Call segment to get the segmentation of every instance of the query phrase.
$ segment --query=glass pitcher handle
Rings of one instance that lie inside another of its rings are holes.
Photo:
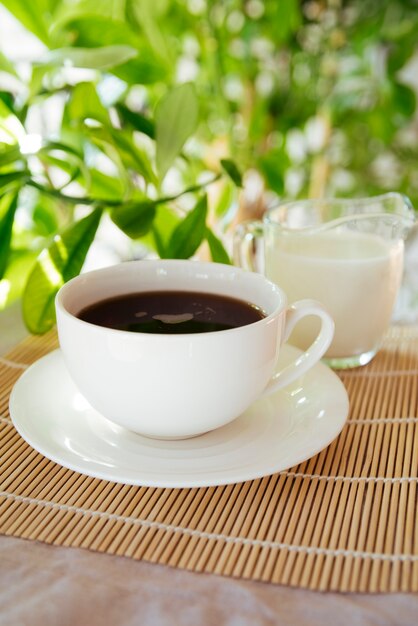
[[[233,240],[233,258],[234,264],[241,267],[246,270],[260,273],[264,273],[264,227],[262,222],[258,221],[249,221],[240,223],[235,230]]]

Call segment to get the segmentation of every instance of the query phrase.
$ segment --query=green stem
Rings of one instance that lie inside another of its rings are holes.
[[[122,203],[119,201],[110,201],[103,202],[93,198],[85,197],[70,196],[62,193],[58,190],[54,188],[45,186],[31,179],[26,184],[30,186],[45,194],[71,204],[76,204],[117,206]]]
[[[222,174],[217,174],[211,179],[205,183],[193,185],[187,188],[181,192],[175,195],[171,196],[164,197],[158,200],[159,203],[170,202],[175,200],[187,193],[191,193],[203,189],[219,180],[222,176]]]
[[[104,200],[83,196],[85,197],[70,196],[62,193],[57,189],[50,187],[46,187],[30,178],[26,184],[45,194],[71,204],[78,204],[93,205],[99,207],[114,207],[122,205],[124,201],[118,200]],[[156,204],[160,204],[173,201],[186,194],[201,190],[212,184],[221,178],[222,174],[217,174],[205,183],[193,185],[174,195],[160,198],[154,201]]]

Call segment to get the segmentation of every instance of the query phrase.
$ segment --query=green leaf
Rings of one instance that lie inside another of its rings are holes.
[[[59,222],[56,207],[56,201],[45,197],[40,197],[38,202],[33,209],[32,218],[36,229],[36,233],[43,237],[47,237],[56,233],[59,228]]]
[[[216,217],[231,220],[235,214],[237,209],[236,194],[236,187],[229,178],[225,180],[221,188],[221,191],[215,205],[214,210]]]
[[[157,201],[146,200],[141,202],[131,202],[112,209],[110,216],[112,220],[125,234],[134,239],[142,237],[148,233],[155,217]]]
[[[120,153],[118,149],[115,145],[109,128],[103,126],[95,128],[85,126],[84,131],[91,143],[101,151],[114,163],[117,168],[120,180],[123,181],[125,187],[129,188],[130,183],[126,165],[123,161]]]
[[[220,239],[208,228],[206,228],[205,234],[209,247],[211,255],[213,261],[226,264],[231,264],[231,260]]]
[[[15,107],[15,103],[14,99],[12,95],[9,91],[0,90],[0,100],[2,104],[2,105],[7,111],[11,112],[16,113]],[[0,110],[0,115],[3,115],[3,111]]]
[[[155,112],[156,134],[156,153],[157,167],[161,181],[180,152],[186,141],[195,131],[198,125],[199,119],[199,110],[198,101],[195,89],[193,85],[188,82],[171,90],[159,103]]]
[[[86,127],[85,131],[88,135],[94,144],[98,146],[110,159],[112,159],[119,169],[121,178],[128,176],[126,169],[132,169],[137,173],[143,176],[146,181],[156,184],[157,180],[149,159],[144,150],[136,146],[131,135],[126,131],[103,127],[95,128]]]
[[[58,141],[45,141],[40,151],[40,152],[51,151],[61,151],[69,155],[74,157],[78,160],[83,160],[83,156],[81,152],[72,146],[62,142]]]
[[[4,144],[3,142],[0,146],[0,168],[10,164],[21,158],[20,148],[16,145]]]
[[[84,82],[82,83],[78,83],[72,90],[70,99],[67,105],[69,117],[73,120],[84,120],[87,118],[92,118],[104,124],[110,124],[109,116],[108,112],[101,102],[94,85],[92,83]]]
[[[88,14],[76,16],[71,16],[67,19],[62,19],[57,22],[54,29],[59,29],[68,33],[71,38],[72,45],[78,47],[94,48],[103,46],[120,45],[128,45],[137,48],[140,43],[140,39],[137,33],[132,30],[129,24],[121,20],[102,15],[92,15],[90,10]]]
[[[10,254],[7,267],[3,279],[0,280],[0,310],[5,308],[21,297],[29,274],[36,260],[37,252],[22,250],[14,251],[12,250]]]
[[[143,43],[143,38],[134,23],[129,23],[99,14],[93,15],[90,10],[88,15],[75,17],[56,25],[57,30],[62,29],[75,47],[94,48],[105,46],[123,45],[133,47],[137,52],[137,56],[121,65],[112,69],[111,72],[129,84],[151,84],[166,77],[167,67],[147,43]]]
[[[78,17],[86,15],[103,17],[119,21],[124,18],[125,8],[125,2],[118,0],[76,0],[72,2],[63,2],[59,2],[58,21],[66,21],[70,18]]]
[[[39,6],[39,2],[16,0],[2,0],[2,4],[10,11],[24,27],[38,37],[42,42],[47,44],[49,39],[47,27],[43,17],[43,12]]]
[[[387,66],[389,74],[396,74],[407,62],[412,54],[414,47],[406,46],[402,40],[399,42],[394,42],[389,46],[388,53]]]
[[[148,85],[153,84],[159,81],[164,81],[167,76],[167,72],[165,68],[161,63],[157,62],[153,56],[147,51],[141,51],[138,57],[128,61],[123,64],[111,69],[111,73],[130,85]]]
[[[71,183],[74,179],[74,175],[79,178],[80,174],[80,168],[75,166],[71,159],[55,156],[55,155],[45,151],[41,151],[38,153],[38,157],[41,162],[50,166],[60,169],[64,173],[68,174],[69,176],[65,184],[61,185],[60,190],[67,184],[71,181]]]
[[[289,157],[284,149],[274,149],[267,152],[258,159],[257,166],[264,177],[266,182],[267,188],[275,192],[279,195],[283,195],[285,187],[285,178],[286,172],[290,165]]]
[[[194,209],[188,213],[186,217],[181,221],[172,233],[166,252],[166,258],[186,259],[191,257],[196,251],[205,237],[206,233],[207,199],[205,194],[197,203]]]
[[[36,334],[42,334],[51,328],[55,321],[54,299],[57,292],[62,285],[81,271],[88,251],[94,239],[102,213],[102,209],[96,209],[84,218],[73,224],[60,235],[56,236],[50,246],[44,249],[39,256],[28,278],[23,295],[23,315],[25,323],[29,331]]]
[[[155,127],[154,122],[145,116],[140,113],[132,111],[127,107],[123,104],[118,104],[116,108],[119,114],[123,121],[129,124],[135,130],[144,134],[153,139],[155,136]]]
[[[232,160],[228,159],[221,159],[220,163],[224,170],[235,184],[237,186],[242,188],[243,186],[242,176],[237,166]]]
[[[13,194],[9,194],[0,200],[1,215],[0,222],[0,279],[3,278],[8,263],[14,218],[17,207],[18,195],[17,193]],[[3,209],[2,205],[6,205]]]
[[[82,178],[87,188],[90,184],[90,172],[81,153],[73,147],[61,142],[47,141],[38,153],[39,159],[48,163],[60,169],[64,172],[70,175],[71,180],[74,178]],[[63,186],[63,187],[71,181],[69,179]]]
[[[160,27],[161,18],[166,11],[169,3],[165,0],[142,0],[139,2],[131,2],[131,9],[135,19],[147,38],[150,45],[156,53],[168,63],[171,59],[171,51],[166,38]]]
[[[14,188],[23,182],[25,178],[26,180],[29,174],[25,171],[13,171],[15,172],[4,173],[0,173],[0,193],[4,193],[12,188]]]
[[[123,201],[123,197],[126,191],[120,178],[111,177],[96,169],[89,169],[90,179],[89,191],[93,197],[100,201],[113,200],[120,200],[121,204]]]
[[[393,95],[394,103],[396,108],[395,110],[403,115],[408,118],[412,116],[415,111],[416,105],[416,97],[414,92],[411,88],[406,85],[399,83],[393,83]]]
[[[135,145],[133,138],[126,132],[112,129],[110,132],[113,140],[119,151],[119,153],[127,167],[130,167],[143,176],[146,181],[157,185],[157,179],[148,156],[144,150]]]
[[[266,3],[266,19],[271,25],[270,27],[274,33],[277,41],[284,42],[290,38],[293,33],[296,33],[302,22],[302,9],[299,0],[286,0],[281,2],[276,2]]]
[[[31,71],[31,77],[28,83],[29,93],[28,95],[31,100],[35,97],[41,92],[42,92],[45,78],[49,73],[51,68],[47,66],[43,66],[32,64]]]
[[[141,242],[147,247],[156,251],[161,258],[165,258],[167,246],[169,242],[172,233],[179,222],[180,219],[177,213],[169,207],[164,204],[159,204],[156,208],[156,213],[153,221],[151,230],[143,237],[141,238]]]
[[[8,102],[5,101],[3,97],[1,98],[0,99],[0,119],[2,119],[7,118],[10,114],[14,114],[13,107],[13,101],[14,100],[10,101],[10,95],[8,95]],[[4,93],[3,91],[2,94]]]
[[[110,69],[123,64],[137,56],[137,50],[130,46],[122,45],[109,46],[93,48],[63,48],[50,51],[38,62],[42,65],[55,66],[65,66],[103,70]]]
[[[10,62],[4,54],[0,51],[0,71],[3,71],[14,76],[14,77],[19,78],[15,68],[14,64]]]
[[[0,142],[10,144],[17,144],[26,134],[23,126],[17,116],[13,112],[2,98],[0,98]]]

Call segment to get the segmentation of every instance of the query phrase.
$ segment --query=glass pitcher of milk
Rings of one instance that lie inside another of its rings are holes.
[[[324,360],[333,368],[347,368],[366,364],[374,357],[388,328],[403,272],[404,240],[415,221],[414,211],[408,197],[394,192],[374,197],[358,199],[325,199],[284,202],[267,211],[262,222],[246,222],[237,227],[234,238],[234,261],[249,270],[262,272],[285,291],[290,303],[305,298],[317,299],[325,305],[335,321],[335,336]],[[308,318],[298,324],[288,342],[306,351],[318,333],[317,320]]]

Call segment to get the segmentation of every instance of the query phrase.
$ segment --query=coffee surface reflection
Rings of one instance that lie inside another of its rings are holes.
[[[127,294],[99,301],[81,310],[76,316],[85,321],[97,325],[115,329],[140,333],[165,334],[181,334],[200,333],[220,331],[247,325],[263,319],[265,315],[261,308],[249,302],[222,295],[207,293],[180,291],[154,291]]]

